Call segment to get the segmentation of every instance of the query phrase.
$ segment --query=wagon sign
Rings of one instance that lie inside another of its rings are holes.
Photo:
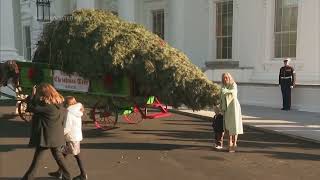
[[[76,74],[69,75],[59,70],[53,70],[53,84],[56,89],[63,90],[73,91],[84,92],[88,92],[89,86],[89,80],[83,78]]]

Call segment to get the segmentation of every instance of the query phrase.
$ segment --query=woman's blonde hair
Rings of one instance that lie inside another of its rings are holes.
[[[47,83],[41,83],[37,88],[36,92],[41,101],[45,102],[47,104],[59,104],[63,103],[64,99],[62,95],[58,93],[56,89],[51,85]]]
[[[226,72],[222,74],[222,80],[221,81],[223,85],[232,84],[234,83],[234,80],[230,73]],[[228,77],[226,79],[223,77]]]

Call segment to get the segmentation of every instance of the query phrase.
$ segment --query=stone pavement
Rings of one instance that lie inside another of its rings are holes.
[[[271,131],[277,133],[284,134],[293,137],[306,140],[320,143],[320,113],[303,112],[295,110],[288,111],[284,111],[275,108],[254,106],[249,106],[243,105],[242,108],[243,119],[244,125],[249,127],[256,128],[267,131]],[[208,110],[194,111],[186,109],[181,109],[177,110],[172,110],[177,112],[207,119],[213,117],[214,113],[213,111]]]

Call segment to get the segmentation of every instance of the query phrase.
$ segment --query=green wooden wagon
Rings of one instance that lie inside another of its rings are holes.
[[[110,73],[102,75],[97,75],[96,79],[88,79],[81,77],[75,73],[71,74],[67,74],[59,70],[58,68],[48,64],[25,62],[17,62],[20,69],[20,81],[21,91],[18,92],[25,95],[30,93],[33,86],[43,82],[52,84],[63,96],[73,95],[80,102],[90,109],[88,113],[97,128],[102,129],[112,129],[118,121],[119,114],[124,121],[133,124],[141,122],[144,119],[151,119],[169,116],[170,114],[168,111],[167,106],[164,106],[155,96],[137,96],[135,92],[135,87],[134,78],[127,75]],[[27,122],[31,121],[32,113],[27,112],[27,104],[25,99],[22,99],[18,106],[18,111],[21,118]]]

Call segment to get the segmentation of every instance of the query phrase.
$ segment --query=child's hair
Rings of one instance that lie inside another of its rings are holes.
[[[77,102],[75,98],[76,97],[71,96],[67,96],[65,97],[66,105],[66,106],[70,106],[76,104]]]
[[[219,105],[215,105],[217,106],[213,106],[213,110],[215,113],[216,114],[222,113],[221,112]]]

